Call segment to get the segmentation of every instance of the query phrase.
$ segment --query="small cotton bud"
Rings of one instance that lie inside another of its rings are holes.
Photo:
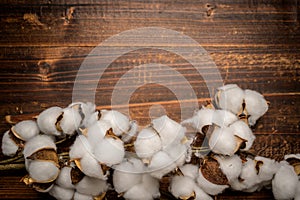
[[[57,179],[56,180],[56,184],[60,186],[61,187],[70,189],[74,189],[76,187],[72,184],[71,173],[72,168],[67,166],[66,166],[64,167],[60,170],[60,173]]]
[[[59,117],[62,115],[63,109],[59,107],[51,107],[47,109],[40,113],[37,119],[37,123],[40,130],[44,133],[49,135],[53,135],[57,136],[61,135],[61,131],[56,129],[58,128],[56,126],[59,120]]]
[[[244,98],[244,91],[235,84],[228,84],[218,88],[218,92],[215,96],[215,101],[219,108],[224,109],[230,111],[235,114],[236,114],[241,111]]]
[[[87,139],[84,135],[78,135],[74,143],[71,147],[69,154],[71,159],[77,159],[81,158],[86,154],[84,153],[92,152],[91,146],[90,145]]]
[[[72,108],[68,107],[62,110],[63,113],[62,118],[59,122],[59,126],[64,134],[71,135],[73,135],[75,132],[79,127],[82,119],[81,116],[78,111]]]
[[[246,151],[250,149],[251,148],[254,141],[256,137],[255,136],[252,132],[248,125],[244,122],[240,120],[237,121],[235,121],[232,125],[231,123],[230,127],[233,131],[234,135],[238,136],[244,140],[245,140],[245,144],[246,144],[245,148],[241,148],[241,150],[245,150]]]
[[[44,183],[53,181],[58,177],[59,173],[59,169],[55,163],[51,161],[37,160],[33,160],[35,161],[30,162],[28,169],[29,174],[30,176],[35,182]]]
[[[146,128],[140,131],[135,142],[134,143],[135,151],[138,157],[143,158],[151,158],[156,152],[160,151],[162,147],[161,140],[158,134],[153,128],[149,127],[150,128]]]
[[[107,164],[109,166],[121,163],[125,155],[125,151],[123,143],[120,139],[111,137],[105,137],[102,141],[94,150],[94,154],[96,158],[99,162]]]
[[[199,171],[199,167],[196,165],[190,164],[186,164],[180,167],[180,171],[182,172],[184,176],[187,176],[193,179],[196,179],[198,176]]]
[[[32,120],[25,120],[18,123],[14,126],[12,128],[13,132],[15,135],[15,136],[24,141],[26,141],[35,136],[39,134],[39,129],[36,122]]]
[[[168,146],[172,144],[180,143],[182,139],[184,136],[186,129],[183,127],[178,123],[168,117],[168,116],[165,115],[156,119],[152,120],[152,127],[158,132],[161,139],[162,144],[163,148]]]
[[[1,149],[2,147],[2,152],[4,155],[12,157],[13,156],[16,154],[19,148],[19,146],[11,139],[10,135],[10,131],[6,131],[3,136],[2,140],[2,144]]]
[[[106,181],[99,179],[86,176],[80,181],[80,182],[75,185],[76,191],[83,194],[88,195],[97,196],[104,192],[106,192],[108,188],[108,185]]]
[[[30,156],[37,151],[43,149],[47,148],[48,149],[52,149],[56,150],[56,146],[53,140],[53,138],[47,135],[37,135],[26,142],[25,145],[23,152],[23,154],[25,158]]]
[[[82,194],[78,192],[75,192],[74,195],[73,199],[76,200],[94,200],[94,197],[92,195],[88,195]]]
[[[268,109],[268,105],[266,101],[263,96],[259,93],[255,91],[251,90],[245,90],[245,103],[247,112],[250,117],[248,119],[249,125],[254,125],[258,119],[266,113]]]
[[[73,197],[74,193],[74,189],[69,189],[61,187],[57,185],[54,185],[52,189],[49,192],[50,195],[54,197],[58,200],[71,200]]]
[[[221,128],[215,127],[215,128],[210,138],[209,139],[209,146],[211,150],[215,153],[224,155],[228,155],[230,156],[232,155],[238,150],[236,137],[233,134],[233,132],[231,128],[225,127]]]
[[[87,152],[80,160],[80,168],[82,172],[88,176],[101,179],[103,180],[107,180],[107,175],[109,174],[104,174],[104,173],[100,164],[95,158],[93,155]]]
[[[213,109],[211,109],[203,107],[200,110],[195,113],[193,117],[183,121],[182,124],[185,125],[190,125],[195,129],[199,131],[200,133],[205,134],[204,127],[211,125],[212,125],[212,120],[214,113],[215,110]]]
[[[150,163],[148,167],[148,169],[153,177],[160,179],[166,174],[176,168],[176,165],[173,159],[171,159],[169,155],[165,152],[163,151],[159,151],[153,156]]]
[[[242,170],[242,161],[239,156],[235,155],[231,156],[232,157],[219,155],[214,157],[218,162],[222,171],[226,176],[229,182],[232,180],[237,179],[239,176]]]
[[[109,122],[110,123],[114,133],[117,136],[119,136],[126,132],[130,129],[130,122],[128,117],[120,112],[113,110],[101,110],[101,116],[100,120],[105,120]]]
[[[174,197],[182,199],[187,199],[191,197],[195,196],[194,190],[195,184],[194,180],[192,178],[185,176],[173,176],[170,185],[169,190],[172,194]]]
[[[287,163],[281,161],[281,165],[279,169],[276,173],[272,181],[272,189],[275,199],[293,199],[295,196],[297,190],[297,186],[298,182],[299,182],[298,177],[294,170],[294,168]]]

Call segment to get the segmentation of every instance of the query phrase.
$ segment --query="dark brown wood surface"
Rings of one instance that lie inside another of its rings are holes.
[[[12,122],[31,118],[50,106],[67,106],[72,100],[72,90],[76,75],[83,61],[94,47],[115,34],[131,29],[155,26],[174,30],[193,38],[207,51],[216,64],[224,83],[236,83],[243,88],[253,89],[261,92],[270,103],[270,109],[258,122],[255,131],[257,138],[253,147],[258,154],[280,160],[286,153],[300,153],[300,89],[299,85],[300,79],[300,2],[296,0],[212,0],[208,1],[196,0],[115,1],[77,0],[64,1],[56,0],[27,1],[19,0],[1,0],[0,5],[0,120],[0,128],[1,136],[10,126],[4,119],[10,115]],[[136,66],[153,62],[165,64],[176,70],[185,77],[196,93],[198,106],[204,105],[210,97],[204,80],[186,60],[173,53],[155,49],[140,49],[119,57],[107,68],[97,87],[96,94],[96,103],[99,109],[111,107],[111,99],[114,86],[126,72]],[[137,89],[130,99],[130,117],[137,120],[142,125],[150,123],[149,108],[154,105],[162,105],[170,117],[179,122],[181,117],[180,103],[168,88],[155,84],[148,84]],[[1,172],[0,183],[0,199],[35,199],[50,198],[46,195],[38,193],[28,188],[19,181],[26,171]],[[216,199],[272,199],[272,193],[266,190],[252,194],[228,191],[224,194],[217,196]],[[98,81],[98,77],[91,71],[87,71],[88,82]],[[162,68],[159,72],[162,79],[169,79]],[[177,87],[182,87],[182,82],[174,83]],[[143,79],[152,79],[147,74]],[[128,83],[124,88],[133,86]],[[174,46],[181,44],[174,41]],[[123,109],[120,104],[119,109]]]

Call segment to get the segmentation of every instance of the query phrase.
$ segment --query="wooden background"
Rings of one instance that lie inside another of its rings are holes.
[[[236,83],[243,88],[249,88],[261,92],[270,103],[270,108],[266,115],[258,121],[255,131],[257,138],[253,147],[259,155],[280,159],[284,154],[300,152],[300,114],[299,110],[300,96],[300,36],[299,21],[300,13],[299,0],[191,0],[164,0],[142,1],[138,0],[122,1],[71,0],[67,1],[53,0],[0,0],[0,9],[0,132],[4,133],[10,126],[5,120],[5,116],[11,116],[12,121],[28,119],[51,106],[67,106],[72,100],[72,90],[75,78],[81,64],[91,50],[106,39],[125,30],[154,26],[175,30],[194,39],[205,49],[215,62],[225,83]],[[99,109],[110,108],[113,87],[126,72],[136,66],[153,62],[165,64],[175,69],[184,76],[195,91],[199,106],[203,105],[210,97],[204,80],[187,61],[173,53],[154,49],[141,49],[119,57],[106,70],[98,85],[96,92],[96,103]],[[137,120],[142,125],[149,123],[149,107],[161,104],[172,119],[180,121],[180,103],[168,88],[155,84],[147,84],[136,90],[130,99],[130,117]],[[26,172],[22,170],[14,172],[0,172],[0,199],[35,199],[50,198],[46,195],[38,193],[28,188],[18,181]],[[264,190],[252,194],[226,192],[215,199],[273,199],[270,191]],[[99,78],[88,72],[89,81],[94,82]],[[142,79],[152,79],[141,74]],[[166,75],[161,76],[166,79],[171,78]],[[173,83],[179,87],[182,83]],[[123,87],[131,87],[129,83]],[[164,69],[160,69],[162,74]]]

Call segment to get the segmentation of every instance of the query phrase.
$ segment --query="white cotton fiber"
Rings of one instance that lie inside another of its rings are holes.
[[[152,197],[156,199],[160,197],[159,185],[160,187],[159,179],[157,179],[153,177],[149,174],[148,173],[144,173],[142,176],[142,183],[141,183],[144,187],[152,196]]]
[[[242,105],[244,98],[244,91],[235,84],[229,84],[218,88],[218,92],[215,96],[215,101],[219,108],[227,110],[232,112],[232,113],[236,114],[242,110]]]
[[[78,110],[72,109],[74,108],[67,107],[62,110],[63,114],[63,118],[61,119],[60,124],[59,124],[64,134],[71,135],[73,135],[75,132],[80,126],[82,119],[80,114],[79,114]]]
[[[200,132],[200,133],[205,134],[203,131],[203,127],[210,125],[212,125],[212,120],[214,113],[215,110],[213,109],[211,109],[203,107],[200,110],[195,113],[193,117],[183,121],[182,124],[185,125],[190,125],[195,129]]]
[[[171,171],[176,168],[176,164],[175,164],[173,159],[171,159],[169,155],[167,153],[163,151],[160,151],[154,155],[148,167],[148,169],[152,176],[156,178],[161,179],[162,177],[163,176]]]
[[[94,200],[94,197],[92,195],[88,195],[82,194],[78,192],[75,192],[74,195],[73,199],[76,200]]]
[[[58,107],[51,107],[47,109],[40,113],[37,119],[37,123],[39,128],[41,131],[42,132],[46,134],[58,136],[61,135],[61,132],[57,130],[56,125],[56,124],[58,117],[62,114],[63,110],[62,108]]]
[[[215,110],[215,111],[212,118],[212,123],[220,127],[226,127],[230,125],[234,122],[238,120],[238,117],[234,114],[226,110]]]
[[[73,197],[75,191],[73,190],[75,189],[69,189],[61,187],[57,185],[54,185],[52,189],[49,192],[50,195],[54,197],[58,200],[71,200]]]
[[[71,147],[70,150],[69,155],[71,159],[77,159],[81,158],[87,153],[91,153],[92,151],[91,147],[87,139],[84,135],[78,135],[74,143]]]
[[[188,198],[194,195],[194,187],[195,183],[193,179],[187,176],[173,176],[170,184],[169,191],[177,198],[181,198],[183,197]]]
[[[26,158],[30,156],[37,151],[45,148],[49,149],[53,149],[56,150],[56,146],[54,142],[52,137],[47,135],[37,135],[26,142],[25,145],[23,152],[24,157]]]
[[[199,171],[199,167],[196,165],[190,164],[186,164],[180,167],[181,172],[185,175],[183,176],[187,176],[193,179],[196,179],[198,176]]]
[[[67,166],[66,166],[62,168],[61,168],[58,178],[56,180],[56,184],[60,186],[61,187],[65,188],[74,189],[75,187],[72,183],[71,176],[71,172],[72,168]]]
[[[120,139],[109,137],[105,137],[102,141],[94,150],[94,154],[96,158],[99,162],[107,164],[109,166],[121,163],[125,155],[125,150],[123,144],[123,143]]]
[[[241,138],[245,140],[246,140],[246,147],[241,150],[243,150],[247,151],[248,150],[251,148],[254,141],[256,137],[255,136],[252,132],[252,131],[246,123],[240,120],[237,121],[235,121],[232,125],[231,123],[230,128],[233,130],[233,134],[240,137]]]
[[[218,162],[222,171],[226,176],[229,182],[232,180],[237,179],[239,176],[242,170],[242,161],[239,156],[235,155],[231,156],[226,156],[218,155],[220,156],[215,156],[215,158]]]
[[[91,153],[88,152],[84,154],[84,155],[80,160],[80,164],[82,172],[88,176],[101,179],[103,180],[107,180],[107,174],[103,174],[103,171],[100,164]]]
[[[211,150],[215,153],[219,154],[232,156],[235,152],[237,149],[237,145],[235,136],[233,134],[232,129],[228,128],[229,127],[218,128],[216,127],[213,132],[210,138],[209,139],[209,146]]]
[[[194,186],[195,196],[195,200],[213,200],[213,198],[206,193],[197,185]]]
[[[14,126],[12,128],[17,134],[18,135],[17,137],[22,140],[25,141],[26,141],[35,136],[39,134],[39,130],[40,131],[36,122],[32,120],[25,120],[18,123]]]
[[[161,140],[158,134],[153,128],[149,127],[149,128],[142,129],[138,134],[136,141],[134,143],[135,151],[138,157],[143,158],[150,158],[157,152],[161,150],[162,146]]]
[[[99,179],[86,176],[80,181],[80,182],[75,185],[76,191],[83,194],[88,195],[97,196],[104,192],[106,192],[108,188],[108,185],[106,181]]]
[[[245,100],[246,108],[247,112],[250,117],[248,119],[249,125],[253,126],[260,117],[266,113],[268,109],[268,105],[267,102],[261,94],[255,91],[251,90],[245,90]]]
[[[34,160],[35,161],[31,161],[29,165],[28,170],[30,177],[36,181],[37,182],[43,183],[46,182],[50,182],[54,180],[58,177],[60,169],[59,171],[59,169],[54,162],[50,161],[46,161]]]
[[[152,194],[150,194],[142,184],[138,184],[136,185],[131,188],[126,192],[124,193],[123,197],[128,200],[153,200]]]
[[[259,171],[258,175],[261,181],[268,181],[272,180],[272,179],[274,175],[278,170],[280,168],[280,164],[274,160],[272,160],[272,159],[259,156],[256,156],[254,160],[256,161],[260,161],[263,163],[257,166],[259,166]]]
[[[109,123],[110,122],[108,122],[104,120],[100,120],[96,122],[87,129],[87,139],[92,148],[94,148],[101,143],[103,139],[107,132],[111,127]]]
[[[19,148],[17,144],[11,139],[9,133],[11,131],[6,131],[3,136],[2,140],[2,144],[1,149],[2,147],[2,153],[7,156],[11,156],[10,157],[14,156]]]
[[[297,191],[298,177],[294,170],[294,168],[286,163],[282,162],[281,161],[281,165],[279,169],[275,175],[273,180],[272,181],[272,189],[274,197],[279,200],[284,199],[293,199]]]
[[[119,136],[126,132],[130,129],[130,122],[128,117],[120,112],[113,110],[101,110],[101,116],[100,120],[104,120],[108,121],[111,125],[114,133],[115,135]]]

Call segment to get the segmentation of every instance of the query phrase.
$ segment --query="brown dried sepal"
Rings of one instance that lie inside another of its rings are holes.
[[[42,149],[37,151],[31,155],[26,158],[26,159],[37,160],[50,161],[54,162],[59,168],[59,161],[56,151],[53,149],[52,148],[50,149],[44,148],[46,149]]]
[[[106,192],[104,192],[99,195],[95,197],[94,196],[94,200],[103,200],[105,198],[106,194]]]
[[[210,182],[214,184],[221,185],[228,185],[228,180],[221,170],[220,167],[219,163],[215,159],[211,157],[207,157],[203,162],[201,165],[200,169],[203,176],[206,179]]]
[[[62,132],[63,131],[60,125],[61,121],[63,118],[64,113],[62,112],[57,118],[55,125],[57,130],[60,132]]]
[[[239,118],[241,120],[247,124],[248,125],[249,125],[248,120],[248,119],[250,116],[248,113],[247,109],[246,108],[246,104],[244,99],[243,101],[241,110],[237,113],[237,115]]]
[[[72,168],[70,174],[71,172],[71,179],[73,185],[74,183],[74,185],[78,183],[84,178],[85,174],[76,166]]]
[[[102,171],[104,175],[107,174],[107,173],[110,169],[111,168],[107,166],[107,165],[99,163],[101,167]]]
[[[24,183],[25,183],[25,185],[29,186],[38,191],[39,192],[46,192],[47,190],[48,189],[54,184],[55,180],[49,181],[51,182],[44,183],[40,183],[34,182],[36,181],[32,179],[29,175],[25,175],[20,181]]]
[[[9,134],[8,132],[10,138],[18,147],[23,148],[24,146],[24,140],[20,139],[21,138],[16,136],[18,135],[16,135],[14,129],[13,131],[13,127],[12,127],[9,132]]]
[[[247,140],[240,137],[236,135],[234,135],[236,140],[236,147],[234,151],[235,152],[236,152],[240,149],[242,149],[246,148],[246,144]]]
[[[261,167],[264,163],[262,162],[264,161],[255,161],[256,165],[255,163],[255,167],[257,175],[258,175]]]
[[[122,140],[120,138],[115,135],[115,133],[114,133],[112,128],[108,129],[110,130],[107,130],[105,137],[112,138],[116,140]]]
[[[293,157],[286,159],[287,162],[294,167],[294,171],[295,171],[297,175],[300,175],[300,159]]]

